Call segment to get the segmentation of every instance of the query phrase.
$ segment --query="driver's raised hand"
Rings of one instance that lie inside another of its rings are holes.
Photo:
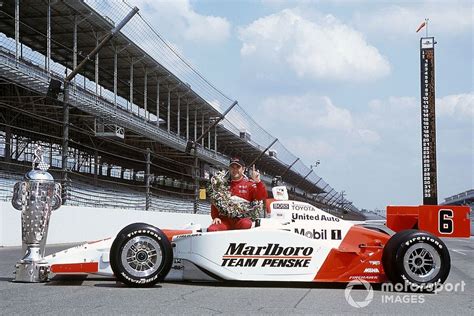
[[[221,224],[222,222],[220,218],[217,217],[213,219],[212,224]]]
[[[256,183],[259,183],[261,181],[260,176],[260,172],[256,169],[255,168],[255,163],[252,167],[252,171],[251,176],[252,180]]]

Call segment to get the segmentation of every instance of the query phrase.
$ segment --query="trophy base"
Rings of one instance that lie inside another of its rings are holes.
[[[13,282],[35,283],[44,282],[48,282],[48,276],[50,268],[49,264],[45,263],[35,262],[18,262],[16,265],[15,278]]]

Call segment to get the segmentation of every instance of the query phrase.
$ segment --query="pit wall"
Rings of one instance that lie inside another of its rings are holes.
[[[136,222],[144,222],[152,224],[160,228],[183,228],[190,223],[199,224],[204,228],[211,224],[211,220],[210,215],[144,211],[117,209],[96,208],[73,206],[62,206],[51,214],[50,225],[47,238],[47,244],[51,244],[72,243],[97,240],[109,237],[114,237],[118,231],[128,224]],[[21,212],[13,208],[10,202],[0,202],[0,247],[9,246],[21,246]]]

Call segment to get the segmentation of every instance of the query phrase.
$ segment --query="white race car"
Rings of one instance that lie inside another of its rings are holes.
[[[158,228],[159,223],[134,223],[123,228],[116,237],[88,243],[56,253],[45,258],[51,265],[52,275],[73,274],[94,274],[114,276],[127,285],[137,287],[151,286],[159,281],[174,280],[222,280],[308,282],[349,282],[358,278],[373,283],[381,283],[387,281],[408,283],[421,286],[439,284],[446,280],[450,269],[450,256],[445,244],[437,237],[427,232],[416,230],[405,230],[395,234],[387,227],[355,223],[341,219],[304,202],[281,200],[271,200],[267,202],[269,218],[259,218],[252,229],[215,232],[207,232],[197,224],[180,230]]]

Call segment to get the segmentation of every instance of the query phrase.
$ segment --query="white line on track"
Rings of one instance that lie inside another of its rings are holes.
[[[461,238],[457,239],[456,240],[456,241],[460,241],[469,243],[473,243],[474,241],[474,240],[471,236],[470,238],[462,239]]]
[[[459,250],[454,249],[450,249],[453,251],[460,254],[465,255],[466,255],[466,254]]]

